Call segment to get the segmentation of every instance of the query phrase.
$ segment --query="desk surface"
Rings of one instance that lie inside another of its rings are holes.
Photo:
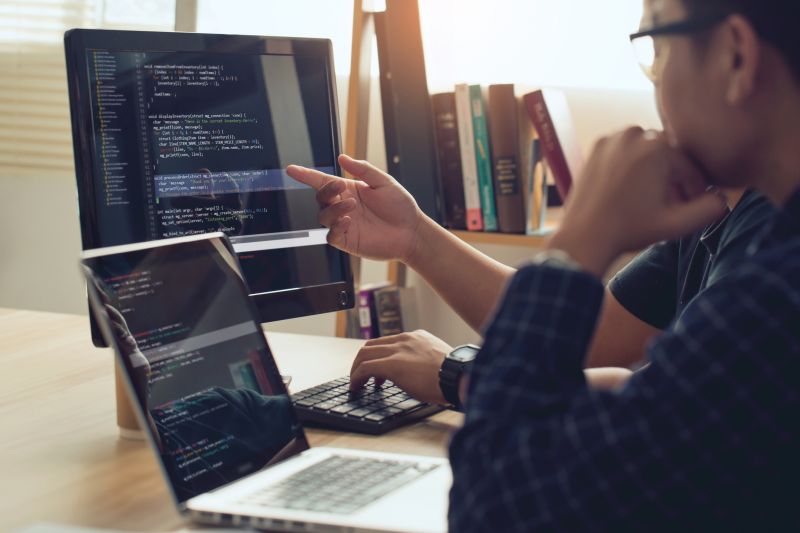
[[[173,506],[150,449],[142,442],[119,439],[115,421],[113,362],[111,350],[99,350],[90,345],[88,319],[80,316],[0,309],[0,477],[0,531],[7,531],[41,520],[74,525],[152,531],[172,530],[184,525]],[[292,389],[300,390],[347,374],[353,357],[363,341],[302,335],[272,333],[267,336],[282,372],[293,375]],[[380,437],[311,429],[306,431],[312,446],[333,446],[437,456],[444,456],[449,435],[461,421],[460,414],[446,412]]]

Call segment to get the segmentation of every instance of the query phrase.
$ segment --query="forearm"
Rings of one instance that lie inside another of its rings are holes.
[[[634,373],[626,368],[606,367],[604,368],[588,368],[584,370],[584,375],[587,383],[590,388],[600,390],[613,390],[622,387],[630,378]],[[462,406],[466,405],[469,380],[469,376],[465,375],[461,377],[458,390],[459,398]]]
[[[429,283],[438,294],[476,331],[481,330],[496,306],[508,281],[512,277],[516,270],[492,259],[464,242],[431,220],[426,218],[420,225],[413,251],[407,260],[407,264]]]
[[[589,349],[587,357],[584,363],[586,368],[607,367],[631,367],[643,359],[647,342],[661,331],[640,319],[625,308],[607,287],[604,296],[602,308]]]

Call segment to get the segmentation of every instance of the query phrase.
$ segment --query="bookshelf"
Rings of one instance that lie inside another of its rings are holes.
[[[549,237],[552,232],[547,232],[540,235],[532,235],[510,234],[497,233],[475,232],[459,230],[453,230],[450,232],[465,242],[471,244],[483,244],[513,246],[527,246],[537,248],[545,245]]]
[[[546,245],[555,228],[558,226],[562,212],[561,207],[547,209],[544,229],[541,234],[530,235],[498,233],[494,232],[477,232],[461,230],[450,230],[453,234],[469,244],[484,244],[508,246],[525,246],[533,248],[540,248]]]
[[[375,33],[375,19],[370,9],[373,3],[368,0],[353,0],[353,21],[351,59],[351,70],[349,79],[344,152],[358,159],[366,159],[371,77],[371,64],[372,44]],[[561,208],[552,208],[547,211],[544,232],[536,235],[510,234],[491,232],[477,232],[462,230],[450,230],[456,237],[471,245],[493,245],[519,247],[527,247],[532,249],[543,248],[560,220]],[[386,280],[402,288],[406,285],[406,268],[404,264],[393,261],[387,263]],[[335,333],[337,337],[345,337],[347,330],[348,311],[339,311],[336,317]],[[361,284],[361,259],[352,256],[351,261],[356,292]]]

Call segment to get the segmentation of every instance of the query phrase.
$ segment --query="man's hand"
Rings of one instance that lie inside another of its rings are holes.
[[[548,247],[564,250],[584,268],[599,277],[603,275],[612,261],[623,252],[638,249],[658,241],[678,238],[715,221],[725,213],[726,205],[723,196],[707,191],[708,184],[700,169],[681,151],[670,147],[663,134],[630,127],[619,134],[600,140],[595,147],[582,176],[577,181],[565,207],[565,213],[560,227],[551,240]]]
[[[413,250],[419,226],[426,218],[411,195],[393,178],[365,161],[358,161],[342,154],[338,159],[342,168],[358,179],[353,180],[330,175],[311,169],[294,165],[287,166],[287,172],[292,178],[317,190],[317,200],[321,208],[319,220],[322,225],[329,228],[328,242],[335,247],[358,256],[375,259],[407,261]]]
[[[351,390],[358,390],[373,376],[377,382],[391,380],[417,400],[437,404],[447,404],[439,386],[439,370],[446,356],[453,349],[448,344],[424,330],[411,332],[369,340],[359,352],[352,366],[350,378]]]

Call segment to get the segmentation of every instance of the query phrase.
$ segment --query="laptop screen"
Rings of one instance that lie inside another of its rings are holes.
[[[139,246],[136,250],[106,254],[101,250],[82,261],[91,272],[90,289],[94,294],[92,307],[109,343],[119,351],[132,386],[174,492],[179,502],[222,486],[308,448],[305,436],[261,329],[254,319],[254,312],[238,270],[236,259],[223,235],[212,238],[199,238],[178,243]]]

